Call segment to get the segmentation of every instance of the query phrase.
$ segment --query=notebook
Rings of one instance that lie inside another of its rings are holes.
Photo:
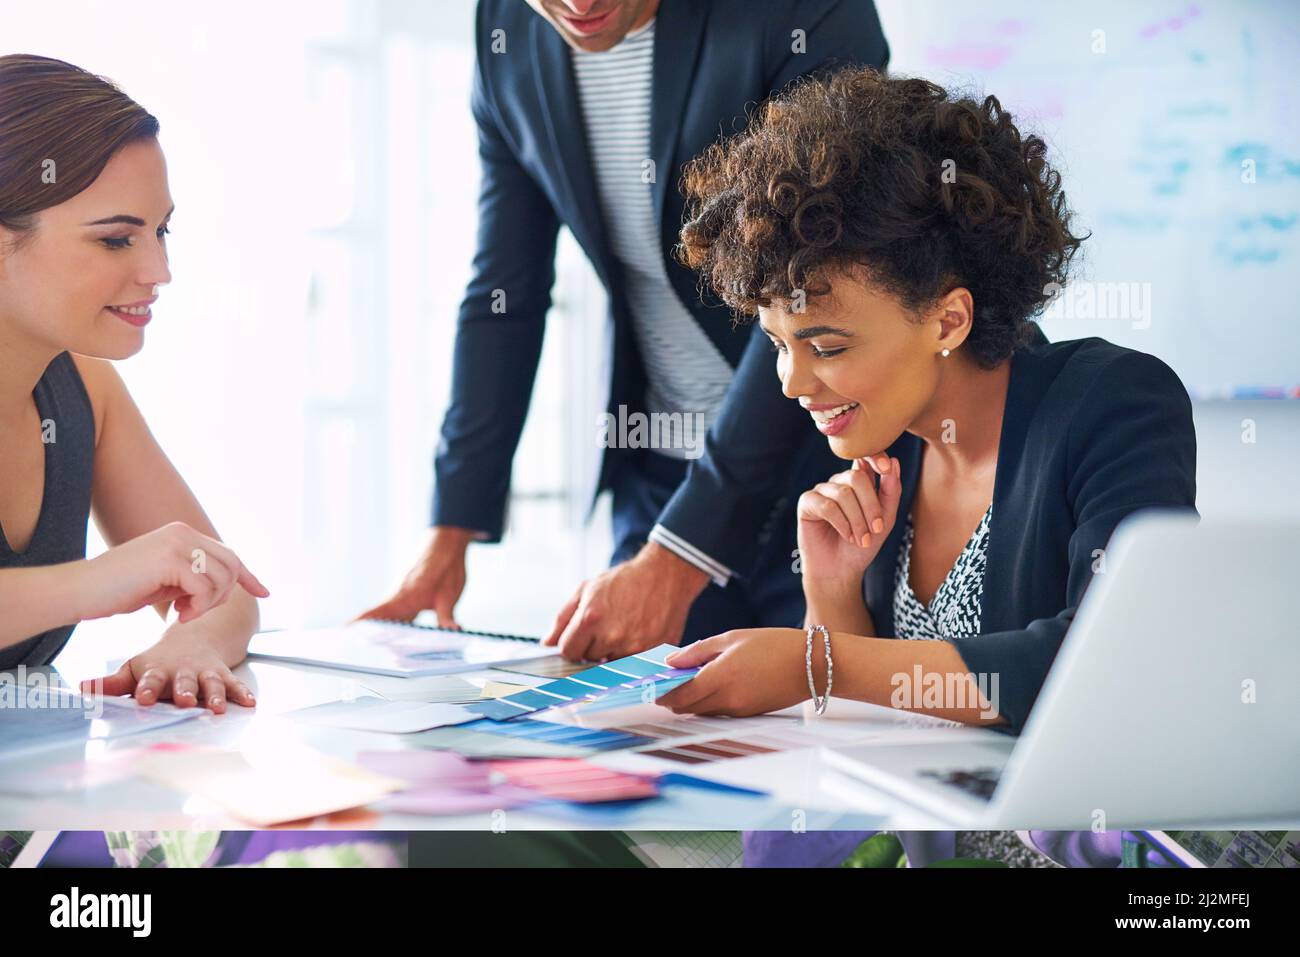
[[[464,630],[459,631],[405,622],[364,620],[334,627],[260,632],[253,637],[247,652],[250,658],[318,666],[399,677],[412,677],[455,673],[491,667],[499,663],[537,657],[538,639],[498,633]]]

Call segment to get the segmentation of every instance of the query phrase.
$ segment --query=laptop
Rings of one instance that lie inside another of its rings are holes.
[[[1300,822],[1300,696],[1294,687],[1300,670],[1300,621],[1294,600],[1300,583],[1300,521],[1214,522],[1167,510],[1149,510],[1122,521],[1105,552],[1103,570],[1095,574],[1019,738],[990,731],[986,739],[914,744],[896,743],[822,749],[828,791],[851,800],[881,789],[945,822],[965,827],[1071,829],[1273,824],[1277,821]]]

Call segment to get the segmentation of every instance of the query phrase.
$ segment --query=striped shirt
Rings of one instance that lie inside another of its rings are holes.
[[[650,430],[654,451],[678,459],[696,458],[703,450],[704,432],[713,424],[734,371],[678,297],[667,277],[653,198],[654,178],[673,172],[655,170],[652,164],[651,133],[654,27],[653,19],[609,50],[597,53],[570,50],[597,193],[613,252],[621,265],[634,331],[647,377],[646,412],[663,425]],[[649,537],[705,571],[719,584],[725,584],[731,571],[658,525]]]

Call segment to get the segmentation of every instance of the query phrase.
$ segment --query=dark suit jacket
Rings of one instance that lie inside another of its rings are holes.
[[[982,596],[980,635],[952,642],[971,672],[999,675],[999,710],[1014,735],[1020,733],[1093,573],[1094,562],[1121,518],[1146,507],[1195,510],[1196,442],[1190,400],[1178,376],[1158,358],[1095,338],[1048,343],[1041,338],[1014,353],[1000,440]],[[864,594],[879,636],[894,637],[893,595],[896,566],[904,524],[900,518],[864,577]],[[923,441],[906,433],[889,450],[900,462],[903,487],[899,517],[910,509],[920,471]]]
[[[521,0],[480,0],[477,17],[477,62],[471,105],[479,133],[482,172],[477,244],[471,279],[460,309],[454,353],[452,396],[436,458],[432,523],[473,528],[493,542],[501,536],[514,452],[524,422],[541,349],[545,317],[551,303],[557,230],[562,221],[570,228],[610,293],[614,334],[608,411],[644,409],[645,375],[637,350],[619,273],[599,207],[568,49],[556,31]],[[764,336],[755,328],[734,328],[728,309],[699,301],[696,276],[672,258],[685,206],[678,184],[681,166],[721,136],[742,130],[748,110],[799,76],[852,63],[884,66],[889,53],[871,0],[810,0],[756,3],[752,0],[660,0],[655,33],[651,150],[657,173],[652,189],[668,277],[675,291],[726,360],[738,370],[727,404],[758,418],[779,439],[754,453],[752,433],[725,427],[708,443],[716,460],[692,471],[700,474],[665,523],[676,534],[741,573],[755,541],[799,455],[821,454],[829,475],[836,463],[805,413],[782,396]],[[627,452],[608,450],[587,491],[591,496],[608,485]],[[504,290],[506,312],[492,310],[494,290]],[[795,52],[794,30],[803,30],[804,52]],[[493,52],[494,30],[505,44],[504,52]]]

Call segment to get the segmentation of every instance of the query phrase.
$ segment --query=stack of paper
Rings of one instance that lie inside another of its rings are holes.
[[[373,772],[405,781],[405,790],[386,799],[382,810],[398,813],[437,815],[465,814],[506,809],[534,802],[537,794],[510,786],[502,776],[493,775],[488,764],[471,762],[454,753],[421,751],[362,752],[358,757],[359,764]]]
[[[440,675],[474,670],[498,664],[537,656],[538,644],[531,640],[389,622],[363,620],[332,628],[264,632],[254,635],[248,650],[249,657],[336,668],[392,676]]]
[[[418,677],[396,677],[377,675],[368,675],[357,682],[374,695],[396,701],[418,701],[427,703],[458,704],[476,701],[493,696],[487,695],[475,684],[455,675],[442,675]]]
[[[658,790],[654,778],[605,768],[577,758],[559,759],[533,759],[489,762],[493,772],[502,775],[512,785],[551,799],[580,803],[595,803],[656,797]]]
[[[601,767],[580,759],[533,759],[475,762],[447,752],[390,751],[359,754],[358,762],[373,773],[406,781],[406,790],[385,800],[384,810],[418,814],[460,814],[495,810],[544,801],[595,803],[655,797],[659,793],[654,778]]]
[[[22,685],[0,681],[0,760],[40,750],[70,746],[83,746],[90,740],[110,739],[126,735],[152,731],[195,718],[207,712],[202,708],[180,709],[169,703],[159,703],[146,707],[138,705],[133,699],[84,696],[42,684]]]
[[[310,818],[371,803],[402,787],[401,781],[380,776],[337,759],[303,748],[283,748],[250,756],[237,752],[194,747],[152,753],[140,762],[140,775],[182,792],[207,798],[244,822],[261,827]]]
[[[478,719],[477,715],[459,705],[426,703],[418,701],[389,700],[368,696],[355,699],[332,702],[287,713],[285,717],[307,723],[349,729],[400,734],[406,734],[459,724]]]

